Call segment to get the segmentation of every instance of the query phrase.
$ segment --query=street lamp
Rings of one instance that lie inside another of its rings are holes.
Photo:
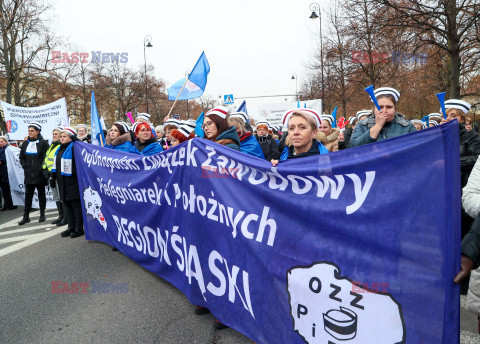
[[[296,88],[295,94],[296,96],[296,100],[298,103],[298,95],[297,88],[298,90],[297,85],[298,85],[297,80],[297,74],[294,72],[292,72],[292,75],[291,80],[295,80]]]
[[[319,19],[319,24],[320,44],[321,66],[321,84],[322,100],[322,104],[324,101],[324,76],[323,55],[323,48],[322,33],[321,16],[321,12],[320,5],[317,3],[311,3],[309,8],[312,12],[309,18],[312,19]],[[318,10],[318,15],[317,13]]]
[[[144,57],[145,85],[145,91],[146,105],[146,109],[147,113],[149,113],[148,102],[148,97],[147,78],[146,59],[146,47],[153,47],[153,45],[151,43],[152,38],[150,35],[146,35],[144,38]]]

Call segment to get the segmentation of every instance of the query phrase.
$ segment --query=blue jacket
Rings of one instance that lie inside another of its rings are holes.
[[[163,147],[159,144],[157,143],[155,139],[151,139],[147,141],[146,140],[147,145],[141,145],[138,140],[135,145],[131,148],[130,152],[136,154],[147,156],[153,155],[159,153],[163,151]],[[138,149],[142,146],[144,146],[143,150]]]
[[[126,142],[116,146],[112,145],[105,146],[106,148],[110,148],[116,150],[127,152],[131,152],[132,148],[134,147],[132,143],[129,141]]]
[[[215,141],[216,142],[230,148],[240,151],[240,141],[235,127],[231,126],[230,128],[219,135],[217,137]]]
[[[240,138],[240,151],[243,153],[260,158],[261,159],[265,159],[265,158],[264,154],[260,145],[256,139],[252,134],[253,133],[249,132],[245,134]]]
[[[370,130],[375,124],[375,115],[371,114],[365,119],[359,122],[354,129],[349,143],[349,147],[355,147],[391,138],[414,132],[416,131],[414,125],[409,121],[405,119],[403,115],[399,114],[396,114],[392,122],[386,122],[376,139],[370,138]]]
[[[299,154],[300,155],[294,155],[294,148],[295,147],[291,146],[290,147],[286,146],[280,158],[280,162],[288,159],[292,159],[305,157],[310,156],[322,154],[328,154],[330,153],[326,147],[322,144],[316,140],[314,138],[311,148],[307,152]],[[288,154],[284,154],[286,150]]]

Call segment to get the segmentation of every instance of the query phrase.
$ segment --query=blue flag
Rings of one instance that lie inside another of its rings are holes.
[[[244,100],[239,107],[238,106],[237,112],[244,112],[247,116],[248,120],[247,118],[247,123],[249,123],[249,116],[248,114],[246,105],[246,101]]]
[[[331,115],[332,115],[333,119],[332,126],[332,128],[335,128],[336,126],[336,119],[337,111],[337,107],[335,107]]]
[[[196,122],[195,132],[196,136],[203,138],[204,138],[203,124],[204,118],[204,113],[203,111],[197,119]]]
[[[188,80],[182,92],[178,98],[178,100],[184,100],[197,98],[203,95],[207,82],[207,77],[210,71],[210,67],[207,59],[203,51],[200,57],[197,62],[188,76]],[[183,78],[172,85],[168,90],[168,100],[176,100],[185,83],[186,78]]]
[[[168,281],[184,293],[192,304],[207,307],[215,318],[258,343],[320,344],[425,343],[458,344],[460,326],[459,285],[452,282],[460,268],[461,208],[460,185],[459,132],[458,121],[452,121],[440,126],[339,152],[288,160],[273,167],[270,162],[242,153],[208,140],[195,138],[153,156],[140,156],[75,141],[74,150],[85,230],[85,239],[105,242],[153,273]]]
[[[91,143],[98,146],[104,146],[105,144],[105,138],[103,133],[101,121],[97,111],[96,102],[95,100],[94,91],[91,91]]]

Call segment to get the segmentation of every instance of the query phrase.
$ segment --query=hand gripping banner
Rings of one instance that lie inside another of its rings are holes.
[[[458,125],[456,121],[404,136],[343,151],[284,162],[274,168],[270,163],[202,139],[194,139],[156,155],[143,157],[78,142],[74,146],[87,240],[99,240],[114,246],[142,266],[173,284],[186,295],[192,304],[208,307],[217,319],[259,343],[361,344],[388,343],[459,343],[459,288],[452,281],[460,266],[460,175]]]

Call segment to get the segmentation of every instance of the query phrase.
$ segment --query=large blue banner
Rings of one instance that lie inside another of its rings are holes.
[[[460,266],[460,175],[458,125],[456,121],[405,136],[343,151],[284,162],[275,168],[269,163],[202,139],[195,139],[153,156],[143,157],[78,142],[74,147],[79,184],[83,198],[86,239],[103,241],[118,248],[121,252],[180,289],[193,304],[208,307],[217,319],[260,343],[361,343],[459,343],[459,289],[452,281]]]

